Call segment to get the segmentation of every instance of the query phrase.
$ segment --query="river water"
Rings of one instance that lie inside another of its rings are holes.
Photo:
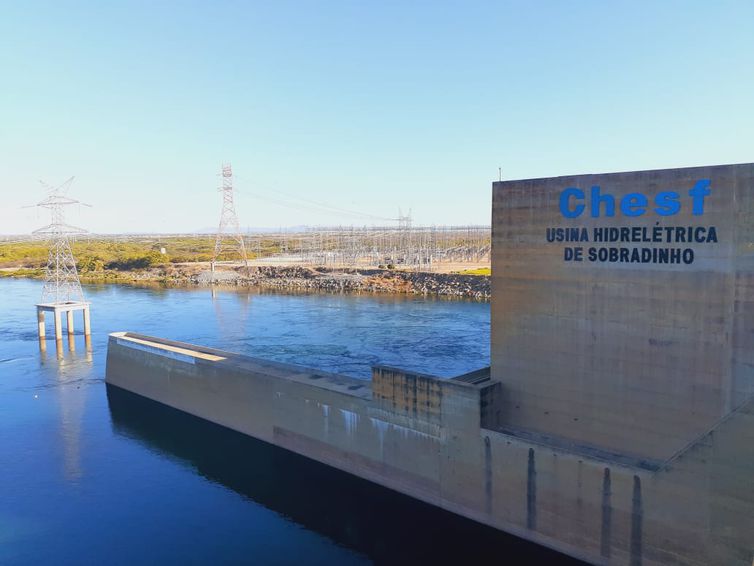
[[[347,374],[368,380],[372,364],[390,365],[446,377],[489,365],[489,303],[405,297],[274,293],[230,290],[142,288],[110,285],[84,287],[92,311],[91,353],[85,346],[80,317],[72,347],[64,336],[63,349],[57,352],[49,320],[45,352],[39,351],[34,304],[40,299],[41,285],[38,281],[0,279],[0,564],[187,564],[192,563],[329,564],[457,562],[470,563],[487,558],[563,561],[561,556],[236,433],[104,385],[107,333],[114,331],[134,331]]]

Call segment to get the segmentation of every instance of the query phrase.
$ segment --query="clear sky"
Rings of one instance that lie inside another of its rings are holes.
[[[0,0],[0,233],[26,233],[47,222],[43,214],[22,207],[44,197],[38,179],[56,184],[76,175],[70,194],[95,207],[70,211],[69,221],[95,232],[191,231],[216,225],[219,216],[218,173],[221,161],[230,161],[237,175],[237,206],[241,225],[274,227],[307,224],[371,224],[380,220],[326,210],[310,202],[391,218],[411,207],[416,224],[489,223],[491,186],[501,166],[505,179],[754,161],[754,1],[585,1],[447,2],[437,1],[93,2]]]

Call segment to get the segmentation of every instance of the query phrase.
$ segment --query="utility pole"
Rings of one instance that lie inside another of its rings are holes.
[[[218,231],[216,235],[215,245],[211,268],[213,273],[219,256],[226,252],[236,252],[243,261],[248,276],[249,272],[248,261],[243,237],[241,233],[234,203],[234,196],[232,178],[232,169],[230,164],[223,164],[221,172],[222,185],[218,190],[222,192],[223,201]]]
[[[45,337],[45,312],[54,312],[56,340],[62,340],[62,328],[61,315],[64,311],[67,316],[67,328],[70,341],[73,335],[73,312],[79,310],[83,311],[84,321],[84,333],[87,338],[90,334],[89,304],[85,301],[71,247],[71,239],[73,235],[87,233],[82,229],[65,223],[64,207],[76,204],[90,206],[66,195],[74,178],[72,177],[56,188],[45,184],[49,196],[33,206],[50,210],[51,218],[50,224],[34,231],[33,234],[46,236],[49,242],[48,258],[41,301],[37,306],[39,338],[41,346]]]

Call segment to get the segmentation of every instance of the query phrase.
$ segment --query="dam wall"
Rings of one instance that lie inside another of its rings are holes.
[[[634,460],[605,451],[572,445],[549,437],[510,433],[499,425],[502,385],[490,379],[489,369],[447,379],[376,366],[371,382],[293,365],[265,361],[228,352],[132,333],[113,333],[110,338],[107,361],[107,383],[249,435],[445,509],[593,563],[638,564],[751,564],[751,540],[754,524],[750,511],[754,502],[750,479],[754,470],[754,458],[738,444],[741,439],[754,441],[754,407],[747,404],[671,462]]]

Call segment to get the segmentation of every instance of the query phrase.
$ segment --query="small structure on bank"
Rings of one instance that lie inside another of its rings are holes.
[[[48,259],[41,301],[37,306],[38,331],[40,340],[45,339],[45,312],[54,313],[54,328],[56,341],[62,339],[62,314],[66,313],[66,327],[70,339],[74,332],[74,312],[82,311],[85,337],[90,335],[90,318],[89,303],[85,301],[71,247],[71,236],[87,233],[82,229],[65,223],[64,207],[75,204],[85,204],[66,195],[73,180],[73,176],[58,187],[48,187],[48,196],[34,206],[50,210],[51,223],[35,231],[35,235],[45,236],[49,242]]]

